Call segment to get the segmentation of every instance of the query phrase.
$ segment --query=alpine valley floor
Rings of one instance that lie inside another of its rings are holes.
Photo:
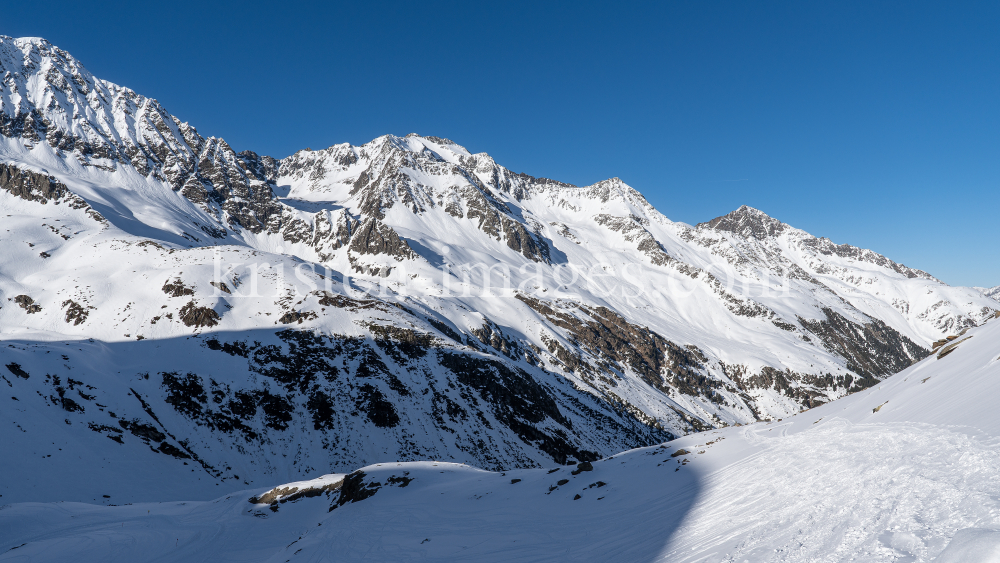
[[[993,399],[1000,394],[1000,318],[984,324],[937,348],[936,353],[875,387],[781,420],[697,433],[657,446],[632,450],[592,463],[498,472],[445,462],[387,463],[268,489],[247,490],[210,501],[101,506],[78,503],[18,503],[0,509],[0,561],[349,561],[668,561],[675,562],[812,561],[1000,561],[1000,420]]]

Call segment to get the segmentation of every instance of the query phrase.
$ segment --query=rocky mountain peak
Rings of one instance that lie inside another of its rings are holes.
[[[577,188],[577,194],[585,199],[589,199],[604,204],[614,201],[621,202],[632,208],[632,213],[649,216],[655,215],[663,218],[639,191],[630,186],[616,176],[588,186]]]
[[[707,222],[698,224],[696,228],[706,228],[735,233],[741,236],[760,240],[778,235],[791,227],[757,209],[744,205],[726,215],[718,217]]]
[[[91,168],[107,172],[130,168],[153,181],[162,182],[198,206],[207,216],[194,220],[197,228],[215,239],[226,238],[228,229],[244,229],[258,234],[278,212],[270,187],[263,185],[274,178],[275,160],[248,152],[238,156],[223,139],[214,137],[203,138],[194,127],[170,114],[154,99],[140,95],[132,90],[95,77],[76,59],[44,39],[34,38],[14,39],[0,35],[0,73],[4,74],[4,96],[0,101],[0,134],[10,139],[17,139],[27,150],[45,144],[69,166]],[[205,226],[206,219],[217,226]]]
[[[773,218],[757,209],[745,205],[728,214],[697,225],[697,229],[711,229],[717,231],[729,232],[748,240],[766,241],[787,232],[794,231],[796,244],[811,253],[826,257],[835,256],[853,261],[870,263],[910,278],[924,278],[938,283],[942,283],[926,272],[897,263],[874,251],[845,244],[838,244],[825,237],[816,237]],[[816,265],[820,273],[827,271],[828,265]]]

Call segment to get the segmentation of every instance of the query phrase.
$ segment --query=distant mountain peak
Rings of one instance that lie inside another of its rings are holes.
[[[1000,285],[990,288],[982,288],[981,290],[984,295],[995,300],[1000,301]]]
[[[734,233],[744,237],[751,237],[758,240],[779,235],[786,230],[789,226],[759,210],[743,204],[741,207],[725,215],[697,225],[698,228],[707,228]]]

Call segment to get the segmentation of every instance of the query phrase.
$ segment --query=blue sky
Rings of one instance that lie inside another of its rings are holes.
[[[816,235],[872,249],[956,285],[1000,285],[1000,2],[749,2],[553,3],[531,2],[283,3],[243,2],[49,2],[20,2],[5,6],[0,34],[43,37],[77,56],[94,74],[158,99],[172,113],[196,126],[202,134],[224,137],[233,147],[281,157],[305,147],[318,148],[345,141],[360,144],[385,133],[434,135],[451,138],[475,152],[486,151],[512,170],[584,185],[617,175],[641,192],[670,219],[694,224],[747,204]]]

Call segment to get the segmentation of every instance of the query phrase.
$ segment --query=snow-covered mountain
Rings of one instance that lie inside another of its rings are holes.
[[[445,462],[380,463],[349,472],[220,496],[212,501],[103,506],[78,503],[22,503],[0,509],[0,553],[27,561],[74,559],[80,561],[138,560],[187,561],[194,559],[253,561],[391,561],[423,558],[436,561],[586,561],[741,562],[836,561],[969,563],[996,561],[1000,553],[1000,423],[994,403],[1000,387],[1000,317],[937,345],[931,356],[871,388],[785,419],[696,433],[665,444],[632,450],[590,463],[496,472]]]
[[[1000,286],[989,288],[975,288],[980,290],[985,296],[990,298],[996,300],[1000,301]]]
[[[956,288],[878,254],[810,235],[748,207],[695,226],[672,222],[617,177],[584,188],[512,172],[489,157],[436,137],[386,135],[363,145],[301,151],[281,160],[233,150],[221,139],[203,137],[152,99],[94,77],[74,57],[43,40],[0,37],[0,218],[0,377],[9,390],[0,428],[7,446],[0,492],[6,500],[99,500],[110,493],[115,502],[193,498],[378,462],[439,459],[499,470],[588,461],[696,431],[781,418],[869,387],[927,355],[936,340],[984,322],[1000,305],[974,288]]]

